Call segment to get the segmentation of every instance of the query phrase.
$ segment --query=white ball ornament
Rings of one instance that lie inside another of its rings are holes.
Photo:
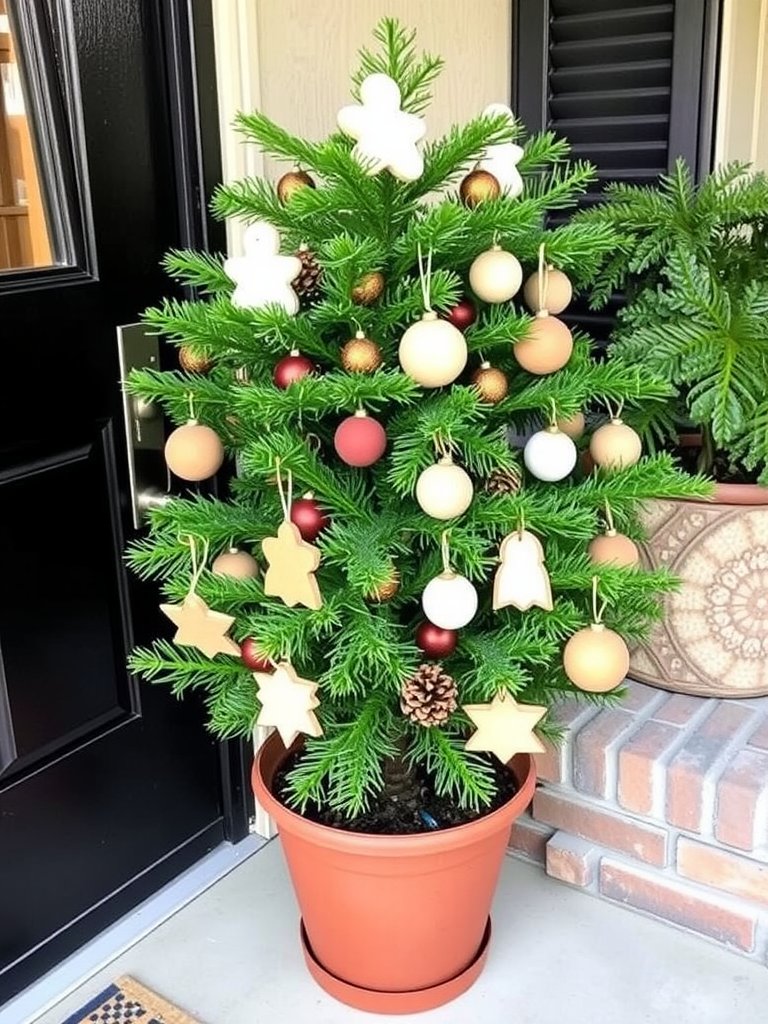
[[[470,267],[469,279],[472,290],[478,298],[489,303],[500,303],[511,299],[518,291],[521,285],[523,273],[520,263],[514,255],[504,250],[498,244],[477,256]]]
[[[631,467],[639,461],[642,453],[642,443],[639,434],[619,418],[615,418],[596,430],[590,441],[589,451],[594,463],[599,467],[613,470]]]
[[[546,482],[554,482],[564,479],[574,469],[577,459],[577,449],[572,439],[554,425],[533,434],[526,443],[523,454],[525,466],[537,478]]]
[[[450,456],[444,456],[436,464],[425,469],[420,475],[416,484],[416,500],[426,514],[438,520],[446,520],[462,515],[469,507],[474,497],[474,487],[471,479],[465,470],[455,464]]]
[[[401,339],[398,354],[399,361],[404,372],[423,387],[434,388],[452,383],[464,370],[468,356],[467,346],[463,333],[446,320],[439,319],[435,311],[426,311],[422,318],[407,329]]]
[[[401,109],[401,94],[397,82],[386,74],[376,73],[366,77],[360,85],[361,104],[355,104],[344,107],[338,112],[337,123],[343,132],[357,141],[351,153],[369,175],[375,175],[388,168],[394,177],[404,181],[415,181],[423,173],[423,158],[416,145],[426,134],[426,125],[423,119]]]
[[[444,629],[459,629],[467,625],[473,618],[478,608],[478,597],[476,589],[466,577],[451,571],[445,571],[428,583],[422,595],[422,607],[426,616],[434,625]]]

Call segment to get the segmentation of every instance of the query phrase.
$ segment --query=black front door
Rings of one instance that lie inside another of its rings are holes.
[[[231,803],[240,751],[213,743],[203,732],[201,707],[176,701],[164,688],[140,687],[124,668],[127,650],[157,632],[156,594],[126,578],[121,553],[132,530],[126,486],[125,438],[120,409],[116,324],[134,322],[142,309],[170,290],[158,262],[169,246],[205,243],[198,114],[216,88],[210,77],[192,83],[188,17],[197,20],[196,46],[201,53],[212,42],[205,4],[169,0],[0,0],[0,59],[3,64],[3,107],[0,128],[0,730],[0,1003],[225,838],[241,838],[248,815],[243,801]]]

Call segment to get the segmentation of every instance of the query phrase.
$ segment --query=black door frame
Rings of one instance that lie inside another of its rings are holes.
[[[179,246],[210,251],[225,251],[226,235],[224,224],[211,218],[208,200],[222,176],[212,2],[208,0],[165,0],[159,6],[159,24],[167,102],[170,113],[180,231]],[[231,740],[218,743],[225,837],[234,844],[248,835],[253,811],[253,798],[249,780],[252,751],[246,740]]]
[[[222,175],[212,0],[165,0],[160,4],[151,4],[155,25],[154,51],[158,61],[156,87],[169,113],[169,146],[173,154],[179,232],[177,246],[222,251],[226,248],[225,226],[211,217],[207,201]],[[31,65],[26,69],[30,104],[37,122],[48,134],[38,151],[43,179],[70,209],[71,217],[58,219],[75,225],[73,234],[62,238],[68,265],[16,272],[6,281],[0,280],[0,294],[48,287],[52,282],[77,284],[99,275],[89,231],[89,216],[81,206],[87,198],[87,172],[81,161],[86,149],[79,117],[76,55],[63,45],[53,60],[54,44],[69,44],[72,34],[67,32],[69,0],[27,0],[19,6],[15,24],[20,52],[43,52],[52,56],[45,71]],[[219,743],[222,808],[225,838],[234,844],[249,835],[253,804],[248,775],[252,753],[246,740],[232,740]],[[74,147],[62,145],[71,137]],[[56,210],[51,212],[56,227]]]

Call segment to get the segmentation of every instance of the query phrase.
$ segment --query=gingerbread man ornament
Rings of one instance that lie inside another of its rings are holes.
[[[516,166],[522,157],[524,152],[523,148],[512,142],[508,142],[486,147],[485,155],[479,162],[478,167],[492,174],[498,181],[503,191],[511,197],[518,197],[523,191],[523,180]],[[489,116],[506,115],[511,125],[515,123],[515,117],[510,107],[496,102],[483,109],[483,116]]]
[[[280,255],[280,233],[271,225],[263,221],[256,221],[244,231],[243,242],[245,252],[243,256],[229,257],[224,264],[224,271],[236,285],[231,298],[234,305],[240,307],[260,308],[270,304],[280,305],[290,316],[299,312],[299,299],[291,284],[301,271],[302,265],[299,257]]]

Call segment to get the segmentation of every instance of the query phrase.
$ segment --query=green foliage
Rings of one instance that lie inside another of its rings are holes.
[[[608,203],[579,215],[574,225],[614,230],[622,240],[615,252],[604,257],[593,295],[595,305],[604,302],[615,288],[625,289],[629,298],[615,331],[611,365],[642,367],[676,385],[667,400],[646,408],[644,418],[635,421],[654,445],[674,437],[678,427],[694,428],[704,436],[699,467],[704,471],[740,475],[746,470],[768,485],[768,438],[766,431],[768,380],[768,179],[762,174],[749,174],[746,165],[732,164],[717,171],[696,187],[685,164],[681,160],[657,188],[614,185],[608,189]]]
[[[532,378],[515,363],[514,344],[525,336],[533,319],[521,303],[484,306],[466,335],[472,366],[487,357],[509,376],[509,396],[496,406],[487,405],[467,382],[427,392],[400,371],[397,354],[401,334],[424,311],[416,253],[433,250],[432,304],[446,310],[465,293],[469,264],[497,238],[533,271],[542,242],[550,259],[583,286],[611,257],[624,233],[615,224],[573,222],[546,230],[546,211],[570,207],[595,176],[589,164],[568,162],[568,143],[547,133],[526,139],[521,125],[481,116],[424,147],[425,173],[414,183],[400,183],[386,173],[371,177],[351,158],[352,141],[338,134],[319,144],[294,137],[260,113],[239,116],[237,128],[271,155],[306,167],[319,187],[301,190],[283,206],[270,182],[247,180],[218,188],[212,204],[219,217],[266,218],[281,230],[286,251],[306,242],[323,269],[321,300],[293,318],[277,307],[241,309],[231,302],[232,287],[219,256],[174,250],[165,260],[170,275],[198,291],[195,301],[167,300],[145,313],[145,322],[173,345],[191,345],[216,363],[209,375],[136,371],[125,384],[132,393],[160,403],[173,423],[188,419],[190,398],[197,417],[217,430],[238,467],[228,498],[181,497],[151,512],[150,534],[132,545],[127,561],[142,578],[157,580],[167,600],[183,600],[191,582],[190,537],[209,544],[212,557],[234,544],[261,555],[260,541],[274,533],[283,515],[275,482],[276,465],[292,477],[294,495],[312,491],[333,521],[319,536],[322,608],[310,611],[265,596],[261,579],[238,580],[202,571],[196,590],[210,606],[234,616],[233,638],[254,637],[268,657],[290,659],[301,676],[318,680],[323,737],[306,741],[306,755],[290,777],[291,798],[299,808],[319,801],[348,816],[360,812],[383,783],[382,762],[405,748],[408,761],[432,772],[438,790],[470,808],[488,805],[495,788],[487,761],[463,750],[469,722],[459,709],[442,729],[416,727],[399,710],[400,689],[423,659],[413,640],[423,588],[441,570],[440,535],[449,527],[452,565],[478,585],[481,607],[444,667],[457,681],[461,703],[489,700],[500,688],[524,702],[550,704],[564,696],[614,703],[622,692],[596,696],[575,691],[560,667],[563,642],[590,621],[592,578],[598,575],[608,623],[633,640],[643,637],[658,612],[658,595],[674,585],[669,575],[591,565],[585,546],[601,527],[607,502],[620,529],[638,539],[640,502],[655,497],[702,496],[707,486],[680,474],[665,454],[619,473],[582,473],[554,486],[527,477],[519,493],[498,495],[483,487],[494,471],[520,469],[520,451],[508,442],[508,430],[523,431],[549,417],[622,402],[636,418],[668,402],[673,387],[643,365],[592,361],[589,338],[578,336],[570,365],[550,377]],[[259,713],[253,677],[236,658],[214,657],[161,640],[133,654],[132,669],[182,695],[189,689],[205,690],[212,730],[219,736],[247,735]],[[554,611],[491,610],[490,590],[501,538],[524,523],[542,539],[555,595]],[[441,61],[416,54],[413,34],[386,18],[375,31],[381,50],[363,52],[355,86],[371,71],[387,71],[399,80],[407,110],[422,111]],[[525,192],[468,209],[449,191],[488,145],[520,138]],[[413,495],[418,474],[448,449],[475,479],[475,498],[466,515],[447,524],[424,515]],[[385,458],[366,472],[342,465],[332,449],[335,426],[362,404],[386,424],[389,445]],[[385,365],[373,374],[349,374],[341,368],[340,347],[359,327],[380,344]],[[294,346],[314,359],[322,371],[281,390],[271,382],[275,362]],[[380,269],[387,283],[383,296],[371,307],[353,304],[350,292],[363,274]],[[370,597],[397,569],[401,587],[392,599],[379,604]],[[545,718],[539,734],[556,740],[559,727]]]

